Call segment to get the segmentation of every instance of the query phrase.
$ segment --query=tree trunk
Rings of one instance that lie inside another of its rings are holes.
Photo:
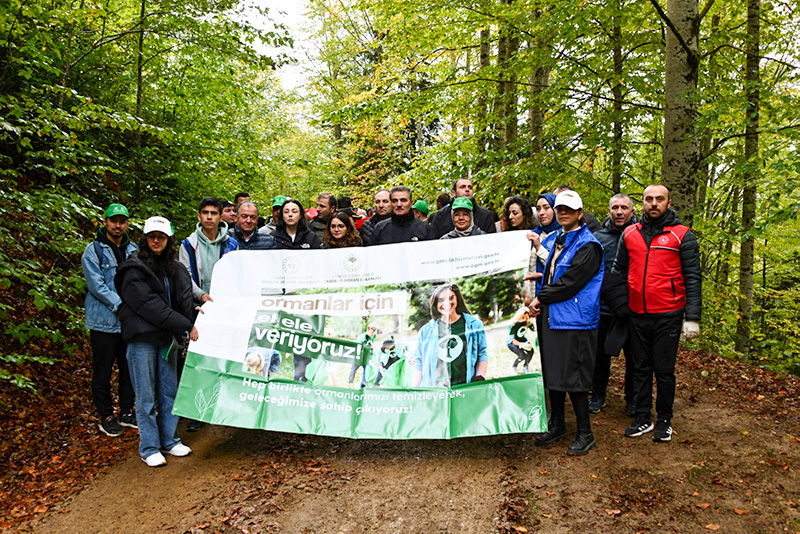
[[[143,83],[143,61],[144,33],[145,29],[144,24],[146,13],[146,0],[142,0],[140,8],[140,25],[138,38],[137,61],[137,81],[136,104],[135,114],[140,123],[142,119]],[[140,163],[141,155],[142,138],[141,127],[139,127],[136,132],[135,141],[137,152],[134,174],[134,198],[137,203],[141,197],[141,177],[142,171]]]
[[[498,27],[498,43],[497,56],[498,76],[497,93],[495,97],[493,106],[494,112],[494,150],[501,150],[505,145],[505,104],[506,77],[507,65],[508,37],[508,29],[501,25]]]
[[[690,224],[694,203],[699,152],[697,139],[695,135],[696,110],[695,95],[698,77],[698,45],[699,29],[698,0],[668,0],[665,21],[668,27],[666,38],[664,131],[661,174],[662,183],[670,189],[673,206],[682,217],[685,223]]]
[[[749,358],[750,352],[753,287],[754,246],[755,238],[750,234],[755,220],[756,186],[759,177],[758,154],[758,133],[760,104],[759,97],[760,78],[759,73],[760,31],[759,22],[760,0],[748,0],[746,76],[744,87],[747,98],[747,110],[744,155],[745,163],[743,177],[742,228],[746,236],[741,246],[739,269],[739,310],[735,343],[735,348],[745,359]]]
[[[621,189],[622,162],[623,116],[622,102],[623,96],[622,80],[623,76],[622,41],[621,28],[619,20],[622,9],[621,2],[618,2],[618,11],[614,19],[612,32],[613,42],[614,81],[612,87],[612,93],[614,98],[613,107],[613,139],[611,164],[612,176],[612,189],[615,194],[619,193]]]
[[[476,136],[478,153],[483,154],[487,147],[487,141],[486,134],[487,126],[486,122],[487,112],[487,104],[486,91],[479,89],[481,91],[477,101]],[[488,28],[481,28],[479,36],[480,41],[479,50],[479,71],[483,72],[490,67],[490,43],[489,45],[490,32]]]
[[[704,159],[699,162],[698,173],[698,188],[696,204],[698,213],[702,214],[704,218],[708,218],[708,211],[706,208],[706,202],[709,183],[712,177],[713,167]],[[710,149],[712,145],[712,137],[709,130],[703,136],[700,142],[700,158],[707,158],[709,155]],[[720,16],[716,14],[712,17],[711,28],[712,35],[718,30],[720,22]],[[714,55],[709,61],[709,66],[708,71],[713,73]],[[715,82],[716,76],[712,76],[710,80],[710,86]]]
[[[504,137],[506,149],[514,151],[518,133],[518,119],[517,115],[518,101],[517,78],[512,69],[509,69],[510,74],[506,74],[505,80],[504,97],[504,109],[503,113],[504,121]],[[508,69],[508,64],[515,58],[518,53],[520,43],[518,32],[514,28],[509,26],[507,34],[506,67]],[[504,0],[505,5],[511,5],[514,0]]]

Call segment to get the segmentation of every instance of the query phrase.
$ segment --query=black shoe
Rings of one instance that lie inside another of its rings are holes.
[[[117,437],[123,434],[124,430],[117,421],[113,415],[107,418],[103,419],[98,425],[101,432],[111,437]]]
[[[593,396],[589,404],[589,411],[592,413],[599,413],[606,405],[606,396]]]
[[[189,420],[186,426],[186,430],[189,432],[195,432],[199,430],[203,427],[205,423],[201,422],[202,421]]]
[[[536,437],[533,443],[537,446],[544,446],[559,441],[567,436],[567,434],[564,422],[552,424],[547,432]]]
[[[135,414],[132,410],[131,412],[120,415],[119,420],[119,424],[122,426],[131,428],[138,429],[137,421]]]
[[[624,430],[624,434],[629,437],[637,437],[642,435],[653,430],[653,426],[652,422],[648,419],[639,419],[637,418],[631,425]]]
[[[666,420],[658,420],[655,427],[655,431],[653,437],[653,442],[667,442],[671,441],[673,431],[670,422]]]
[[[579,456],[587,454],[590,449],[596,446],[596,442],[591,431],[587,433],[578,433],[575,439],[567,449],[567,454],[574,456]]]

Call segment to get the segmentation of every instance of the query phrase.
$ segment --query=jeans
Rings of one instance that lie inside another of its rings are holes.
[[[166,362],[160,354],[166,347],[155,343],[141,342],[132,342],[128,344],[127,358],[136,397],[136,415],[140,440],[139,451],[141,458],[146,458],[162,450],[169,450],[179,444],[180,440],[177,435],[178,417],[172,413],[173,406],[177,390],[177,353],[173,350]]]
[[[507,346],[517,357],[513,363],[513,367],[517,368],[516,367],[520,362],[524,363],[524,366],[528,366],[533,355],[533,351],[525,351],[521,348],[517,346],[512,343],[508,343]]]
[[[116,362],[119,370],[118,385],[120,410],[122,414],[130,413],[134,406],[134,394],[126,358],[126,347],[121,334],[90,330],[90,339],[92,350],[92,379],[91,384],[93,401],[100,417],[104,419],[114,414],[111,386],[111,380],[114,363]]]

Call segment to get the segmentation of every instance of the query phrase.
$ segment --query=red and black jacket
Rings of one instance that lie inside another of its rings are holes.
[[[642,222],[632,225],[626,229],[620,242],[617,257],[614,264],[615,271],[627,274],[629,300],[628,305],[632,313],[640,315],[677,315],[685,312],[685,319],[699,321],[702,307],[701,276],[698,244],[693,232],[681,223],[673,209],[656,221],[649,221],[645,215]]]

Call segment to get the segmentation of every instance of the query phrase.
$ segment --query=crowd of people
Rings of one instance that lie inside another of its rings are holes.
[[[697,239],[672,210],[668,188],[654,184],[644,189],[641,215],[636,216],[631,196],[617,193],[609,199],[609,213],[601,223],[584,209],[580,194],[565,185],[537,197],[534,202],[522,195],[507,197],[500,215],[474,201],[472,180],[458,179],[449,193],[438,195],[434,212],[424,200],[415,200],[408,186],[377,190],[369,210],[355,208],[350,198],[321,193],[314,208],[305,209],[299,200],[281,195],[273,198],[269,217],[264,217],[245,191],[236,195],[233,202],[207,196],[199,204],[195,231],[177,243],[171,222],[161,216],[148,217],[138,246],[127,237],[129,212],[121,203],[109,206],[95,240],[87,246],[81,259],[88,289],[85,317],[93,354],[92,397],[100,419],[99,430],[110,436],[121,436],[124,426],[139,428],[141,457],[148,466],[165,465],[164,453],[182,457],[192,452],[177,436],[178,418],[171,413],[177,390],[180,349],[200,335],[192,322],[209,296],[213,268],[222,256],[234,250],[311,249],[371,246],[438,239],[455,239],[497,232],[524,231],[532,249],[521,295],[526,306],[513,317],[507,342],[517,358],[513,366],[529,364],[536,342],[540,347],[544,385],[550,396],[548,430],[535,439],[536,445],[547,445],[566,438],[565,405],[569,395],[578,426],[568,453],[581,456],[595,446],[589,415],[605,408],[611,360],[622,351],[625,356],[625,410],[634,420],[623,432],[631,438],[653,431],[654,442],[671,441],[675,386],[675,363],[681,331],[687,339],[699,335],[701,280]],[[486,340],[480,320],[468,313],[457,285],[442,285],[431,298],[431,321],[420,330],[414,361],[414,386],[448,385],[485,379],[487,365]],[[424,347],[442,342],[443,334],[456,340],[443,365]],[[119,417],[115,416],[110,385],[114,363],[119,369]],[[266,373],[275,361],[262,354],[248,354],[247,364]],[[653,376],[657,386],[655,425],[652,416]],[[197,430],[202,424],[190,420],[186,430]]]

